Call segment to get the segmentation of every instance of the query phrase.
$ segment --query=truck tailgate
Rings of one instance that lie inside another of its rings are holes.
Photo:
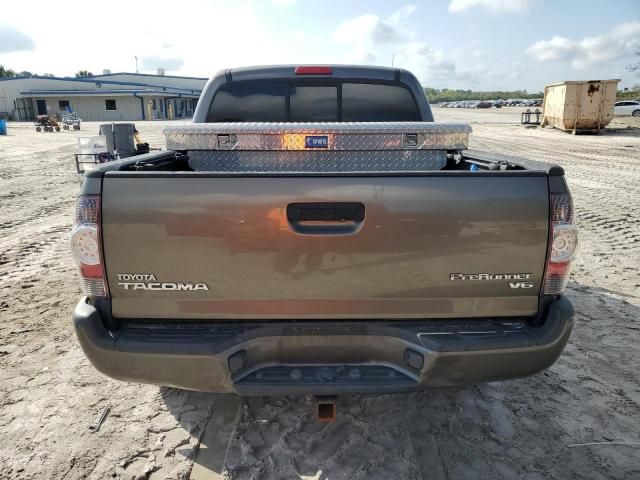
[[[114,317],[126,318],[215,319],[273,319],[428,318],[506,316],[536,315],[547,250],[549,213],[547,176],[536,172],[479,174],[457,172],[416,175],[324,176],[228,175],[193,172],[186,174],[108,172],[103,179],[102,214],[105,261]]]

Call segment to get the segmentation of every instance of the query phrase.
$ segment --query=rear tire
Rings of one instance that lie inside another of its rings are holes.
[[[635,109],[632,113],[632,116],[635,117],[640,117],[640,109],[636,110]]]

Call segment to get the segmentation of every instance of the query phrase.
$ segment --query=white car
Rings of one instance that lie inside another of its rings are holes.
[[[640,101],[621,101],[615,103],[614,108],[614,116],[629,116],[640,117]]]

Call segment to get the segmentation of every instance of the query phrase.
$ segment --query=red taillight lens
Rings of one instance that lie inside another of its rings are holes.
[[[295,68],[295,75],[332,75],[332,68],[327,66],[299,66]]]
[[[101,244],[100,213],[100,196],[94,195],[79,196],[76,203],[76,211],[74,225],[70,240],[71,252],[78,266],[83,292],[90,297],[109,297],[108,288],[105,275]]]
[[[570,272],[570,264],[574,257],[577,250],[579,238],[577,228],[574,223],[574,214],[572,200],[570,194],[552,194],[550,199],[551,203],[550,244],[546,269],[543,294],[553,295],[562,293],[566,288]]]

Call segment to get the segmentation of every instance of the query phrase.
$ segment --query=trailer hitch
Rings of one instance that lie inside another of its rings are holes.
[[[323,423],[332,423],[336,421],[337,407],[336,408],[337,401],[337,397],[333,396],[314,396],[315,413],[316,421]]]

